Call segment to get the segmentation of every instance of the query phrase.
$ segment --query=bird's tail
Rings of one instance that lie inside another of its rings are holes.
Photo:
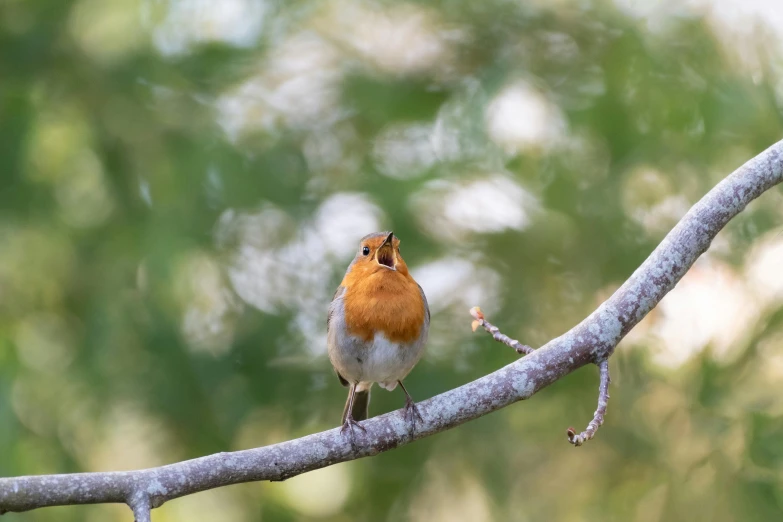
[[[370,390],[373,383],[360,383],[356,385],[356,389],[351,410],[352,417],[356,421],[361,421],[368,418],[370,398]],[[351,395],[350,391],[345,405],[342,417],[342,422],[344,424],[351,404]]]

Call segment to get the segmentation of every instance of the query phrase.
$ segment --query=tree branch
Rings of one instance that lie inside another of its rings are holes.
[[[722,181],[689,211],[641,266],[612,296],[587,318],[568,332],[528,355],[486,376],[417,404],[423,418],[414,433],[410,433],[402,409],[363,422],[366,432],[356,432],[353,443],[338,428],[269,446],[230,453],[222,453],[160,467],[135,471],[0,478],[0,511],[24,511],[46,506],[113,502],[130,504],[140,522],[149,520],[146,500],[153,509],[169,500],[208,489],[244,482],[264,480],[283,480],[302,473],[334,464],[377,454],[454,427],[529,397],[550,384],[586,364],[607,359],[618,343],[675,285],[700,255],[706,250],[717,233],[751,201],[783,179],[783,142],[778,142]]]
[[[609,399],[608,388],[611,380],[609,372],[608,359],[603,359],[598,363],[600,378],[598,406],[593,418],[586,429],[577,436],[575,429],[568,427],[567,434],[570,443],[577,447],[581,445],[588,440],[592,439],[599,427],[603,424]],[[493,339],[512,348],[519,354],[524,355],[532,353],[534,349],[515,340],[500,332],[499,328],[495,326],[486,319],[479,306],[471,308],[469,312],[474,319],[472,326],[473,332],[480,326],[493,336]]]
[[[474,332],[479,326],[483,327],[486,331],[492,335],[495,340],[508,346],[515,350],[519,354],[524,355],[532,353],[535,350],[529,346],[521,344],[519,341],[515,340],[500,332],[498,327],[495,326],[485,319],[484,315],[480,308],[478,306],[471,308],[469,312],[474,319],[472,326]]]
[[[149,498],[145,491],[140,490],[127,502],[134,515],[134,522],[151,522],[151,507]]]
[[[588,425],[586,430],[577,435],[573,428],[568,428],[567,435],[570,443],[576,447],[580,446],[585,442],[593,438],[599,427],[603,424],[609,397],[608,388],[611,381],[609,371],[608,359],[603,359],[598,363],[600,376],[599,394],[598,405],[593,418]]]

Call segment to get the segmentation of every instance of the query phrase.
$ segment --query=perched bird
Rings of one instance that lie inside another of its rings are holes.
[[[415,416],[421,418],[413,400],[402,382],[422,356],[427,338],[430,320],[430,313],[424,292],[409,273],[407,266],[400,254],[399,241],[392,232],[372,233],[361,239],[359,248],[329,306],[327,322],[329,358],[343,386],[349,387],[349,394],[342,416],[342,430],[356,426],[364,430],[357,422],[367,418],[371,386],[375,383],[390,391],[399,384],[406,396],[405,414],[415,428]]]

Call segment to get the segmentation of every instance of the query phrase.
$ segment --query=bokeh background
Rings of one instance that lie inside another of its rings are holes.
[[[515,353],[470,328],[469,306],[479,305],[509,334],[537,347],[578,323],[627,278],[692,204],[731,171],[781,137],[783,126],[783,10],[775,0],[381,1],[169,0],[4,0],[0,10],[0,476],[131,469],[280,441],[337,426],[345,396],[325,356],[325,309],[362,235],[392,228],[402,240],[402,252],[429,298],[433,315],[428,354],[406,381],[413,396],[421,400],[472,380],[515,360]],[[154,521],[537,521],[780,520],[783,501],[783,190],[776,187],[735,219],[679,285],[619,347],[611,362],[614,381],[607,422],[594,441],[576,450],[565,441],[569,424],[582,430],[596,406],[597,370],[585,367],[526,401],[451,431],[386,454],[313,472],[283,483],[241,485],[178,499],[153,512]],[[9,521],[131,521],[125,506],[59,507],[3,517]],[[373,415],[402,407],[403,396],[376,389],[371,407]]]

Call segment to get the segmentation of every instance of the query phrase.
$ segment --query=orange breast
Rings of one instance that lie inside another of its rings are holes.
[[[410,275],[384,270],[368,272],[354,270],[342,281],[346,290],[343,298],[346,324],[350,333],[366,341],[372,340],[376,332],[382,333],[387,339],[393,342],[409,343],[417,339],[423,326],[425,314],[424,303],[418,286]]]

